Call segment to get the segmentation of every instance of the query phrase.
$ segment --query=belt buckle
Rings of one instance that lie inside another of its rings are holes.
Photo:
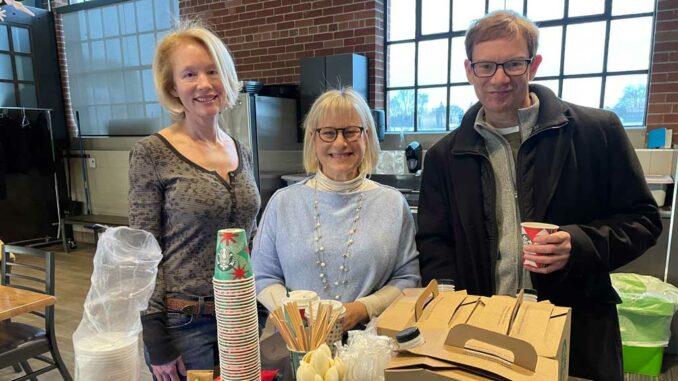
[[[195,305],[187,305],[180,310],[180,311],[182,314],[191,315],[197,314],[198,313],[194,311],[195,309]]]

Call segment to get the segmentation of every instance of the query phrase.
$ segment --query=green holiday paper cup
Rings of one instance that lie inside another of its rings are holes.
[[[247,245],[248,239],[247,234],[244,229],[238,228],[224,229],[218,231],[217,237],[214,278],[217,280],[231,281],[229,280],[244,280],[252,277],[252,269],[248,246]]]

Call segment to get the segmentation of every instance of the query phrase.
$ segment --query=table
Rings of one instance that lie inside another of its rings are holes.
[[[14,317],[21,314],[42,309],[46,306],[54,304],[56,301],[56,297],[49,295],[2,285],[0,285],[0,321]]]
[[[98,234],[101,228],[97,225],[116,226],[128,226],[129,222],[128,217],[124,216],[100,215],[81,215],[79,216],[75,216],[67,217],[61,220],[62,228],[61,230],[62,234],[62,243],[65,252],[69,252],[70,249],[65,232],[65,227],[68,225],[73,225],[82,226],[93,230],[95,245],[98,240]]]

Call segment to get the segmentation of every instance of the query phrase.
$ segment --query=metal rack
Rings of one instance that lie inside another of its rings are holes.
[[[57,233],[56,237],[49,236],[32,238],[25,240],[10,242],[6,242],[8,243],[25,245],[26,246],[42,246],[60,242],[60,238],[63,234],[62,229],[61,212],[59,198],[59,188],[56,170],[53,176],[56,207],[56,215],[57,221],[51,224],[57,227]],[[32,112],[42,112],[46,113],[47,121],[47,126],[50,136],[50,143],[52,159],[56,163],[56,159],[52,123],[52,109],[44,108],[18,107],[8,107],[0,106],[0,112],[8,111],[12,110],[25,112],[27,111]]]

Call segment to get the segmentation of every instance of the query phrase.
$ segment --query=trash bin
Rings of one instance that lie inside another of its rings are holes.
[[[628,273],[611,274],[612,283],[622,300],[622,304],[617,306],[623,347],[624,372],[655,376],[660,375],[664,349],[668,344],[671,335],[670,326],[673,315],[678,306],[678,288],[654,277]]]

